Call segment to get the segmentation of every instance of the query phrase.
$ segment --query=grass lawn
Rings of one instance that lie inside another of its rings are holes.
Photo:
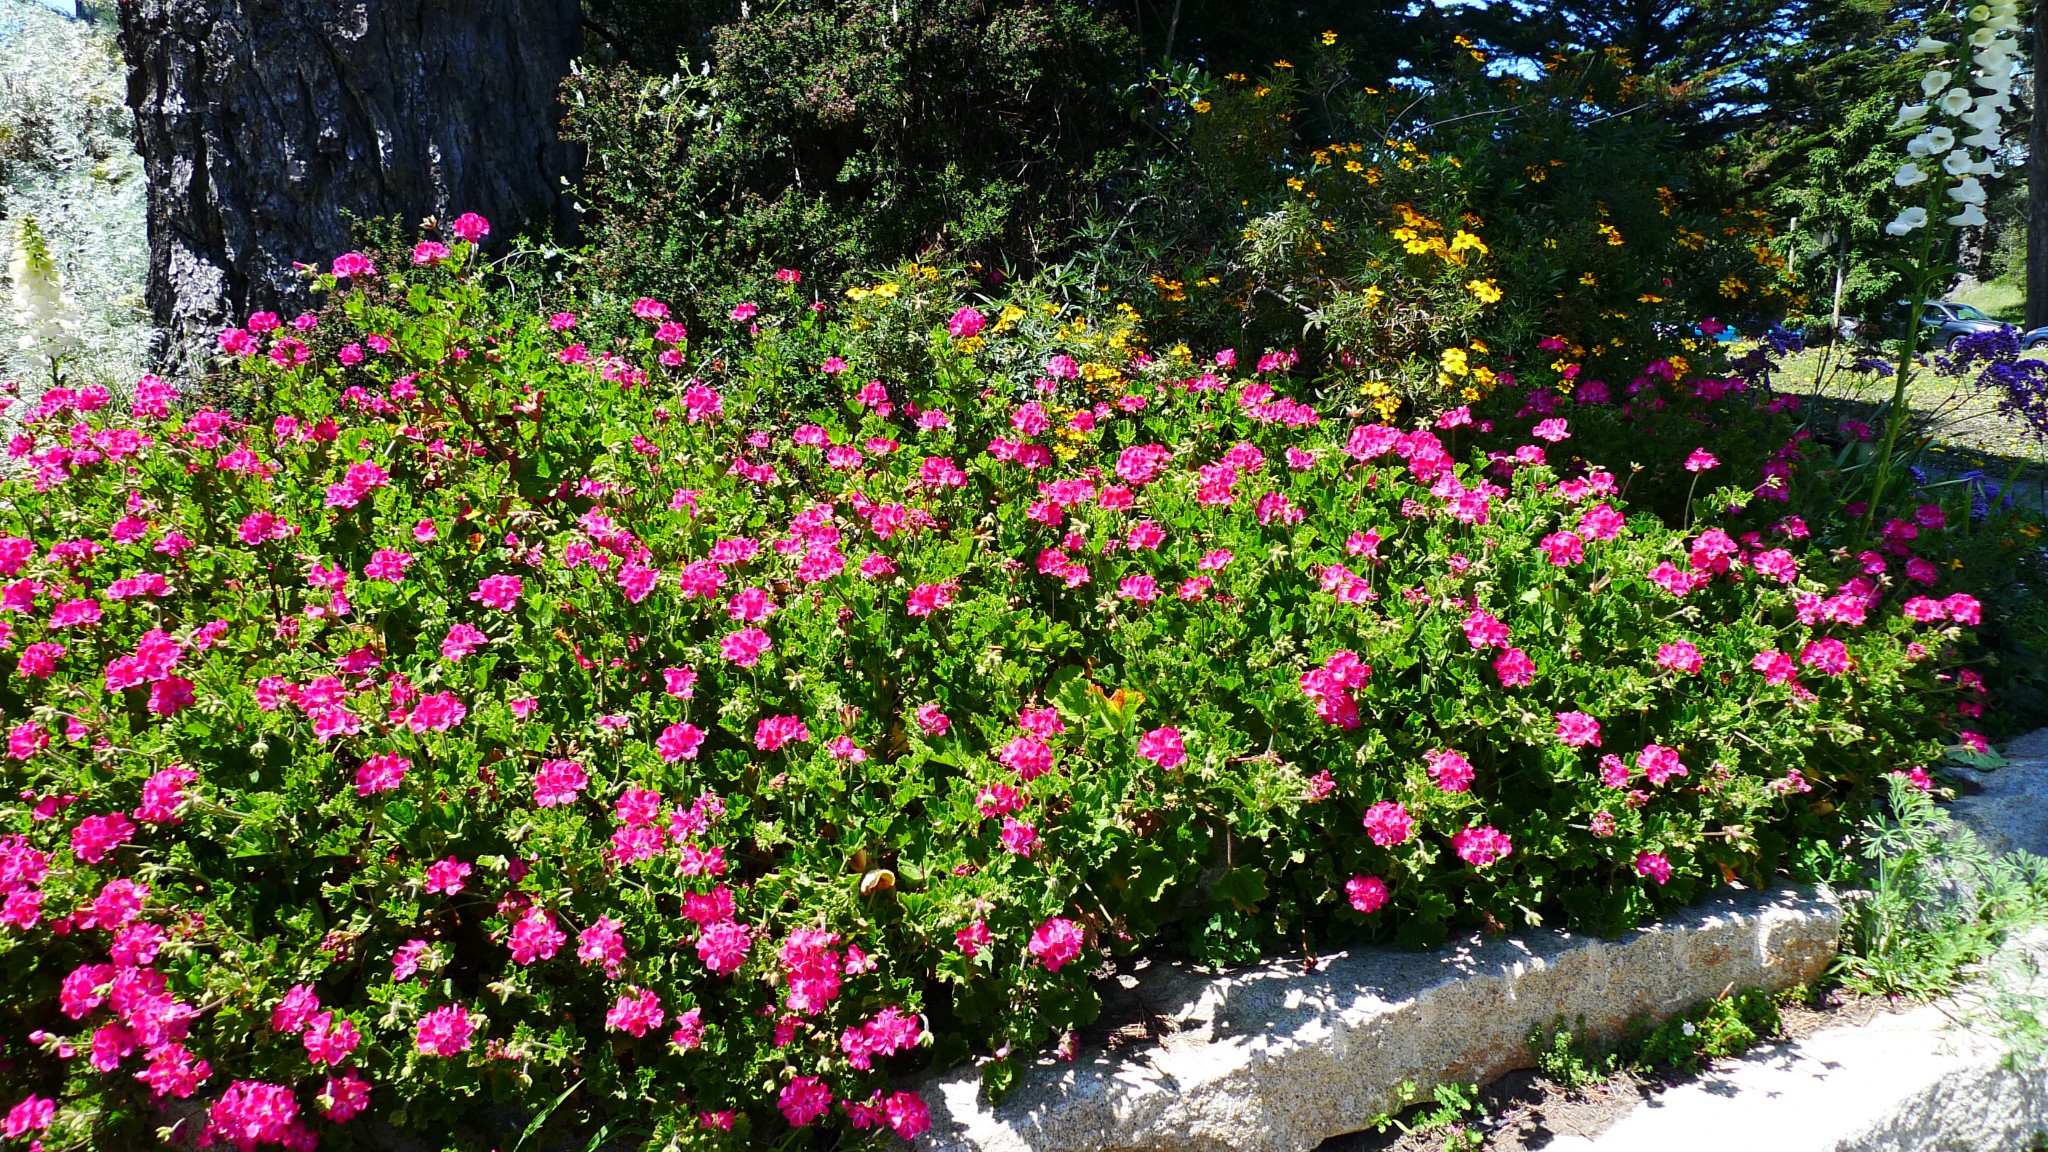
[[[1924,367],[1915,371],[1908,385],[1907,401],[1931,438],[1929,449],[1939,470],[1952,473],[1977,468],[2001,483],[2018,468],[2034,490],[2048,479],[2048,445],[2033,435],[2024,423],[1999,411],[1996,392],[1978,387],[1973,378],[1945,378]],[[1773,383],[1783,391],[1812,397],[1818,411],[1817,430],[1833,431],[1836,419],[1857,419],[1872,422],[1875,408],[1891,399],[1891,378],[1840,370],[1844,354],[1815,348],[1786,358]],[[2045,359],[2048,354],[2033,351],[2028,358]]]
[[[2018,326],[2024,326],[2025,297],[2023,284],[2009,280],[1996,280],[1979,284],[1967,291],[1955,293],[1952,298],[1957,302],[1973,305],[1998,320]]]

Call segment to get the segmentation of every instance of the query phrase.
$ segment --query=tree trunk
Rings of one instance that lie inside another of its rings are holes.
[[[298,309],[310,299],[295,263],[320,263],[351,246],[351,218],[400,217],[406,227],[472,210],[487,217],[501,238],[534,219],[568,225],[562,182],[573,158],[556,137],[558,86],[580,41],[579,4],[573,0],[125,0],[117,7],[138,145],[148,175],[149,305],[160,331],[155,359],[174,372],[200,369],[218,328],[258,310]]]
[[[2028,189],[2028,211],[2025,322],[2028,331],[2048,324],[2048,99],[2041,81],[2042,69],[2048,66],[2048,18],[2048,2],[2038,7],[2034,17],[2032,66],[2033,74],[2030,92],[2032,106],[2026,166]]]

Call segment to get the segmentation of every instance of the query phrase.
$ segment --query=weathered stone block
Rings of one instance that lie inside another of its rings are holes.
[[[1560,932],[1456,941],[1428,954],[1368,948],[1329,956],[1310,974],[1297,959],[1215,976],[1173,966],[1146,973],[1136,992],[1142,1003],[1177,1029],[1157,1042],[1116,1054],[1086,1053],[1076,1063],[1041,1062],[997,1109],[980,1101],[978,1071],[965,1067],[921,1085],[935,1115],[922,1147],[940,1152],[1306,1152],[1328,1137],[1359,1129],[1402,1102],[1395,1096],[1405,1080],[1426,1091],[1441,1081],[1484,1082],[1530,1062],[1527,1034],[1562,1017],[1600,1038],[1617,1038],[1633,1021],[1660,1021],[1695,1003],[1746,988],[1784,989],[1817,978],[1834,956],[1842,920],[1840,908],[1804,889],[1735,891],[1613,941]]]

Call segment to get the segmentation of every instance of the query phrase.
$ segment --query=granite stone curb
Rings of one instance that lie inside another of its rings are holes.
[[[2048,1063],[2015,1056],[1985,1024],[1988,984],[1980,980],[1946,1001],[1883,1014],[1863,1024],[1833,1028],[1715,1067],[1694,1081],[1659,1094],[1654,1107],[1641,1107],[1596,1137],[1566,1137],[1549,1144],[1550,1152],[1723,1152],[1730,1147],[1770,1152],[2026,1152],[2048,1131]],[[1952,817],[1993,853],[2021,851],[2048,856],[2048,728],[2013,740],[2002,750],[2008,763],[1990,770],[1955,769],[1975,789],[1949,806]],[[2010,991],[2032,995],[2037,1012],[2048,999],[2048,930],[2037,930],[2003,947],[1989,965]]]
[[[2035,1059],[2016,1058],[1985,1024],[1986,1013],[1978,1004],[1982,989],[1968,989],[1950,1001],[1881,1014],[1865,1024],[1828,1029],[1711,1069],[1693,1082],[1668,1090],[1594,1138],[1570,1137],[1552,1142],[1548,1152],[1724,1152],[1731,1148],[1773,1152],[2026,1152],[2048,1129],[2048,1066]],[[1993,964],[2031,983],[2036,994],[2048,991],[2039,967],[2048,957],[2048,932],[2038,932],[2003,949]]]
[[[1817,978],[1835,956],[1842,919],[1840,907],[1809,889],[1785,888],[1762,892],[1733,889],[1668,919],[1610,940],[1560,932],[1459,941],[1427,953],[1365,948],[1324,957],[1312,974],[1297,959],[1211,976],[1173,965],[1145,973],[1135,991],[1141,1004],[1174,1029],[1161,1040],[1115,1053],[1086,1052],[1075,1062],[1040,1061],[997,1108],[982,1101],[977,1068],[961,1068],[920,1085],[933,1110],[933,1130],[917,1142],[928,1152],[1307,1152],[1329,1137],[1355,1131],[1404,1103],[1395,1096],[1404,1080],[1426,1092],[1440,1082],[1482,1083],[1529,1063],[1528,1033],[1535,1027],[1583,1018],[1587,1035],[1613,1041],[1638,1021],[1659,1021],[1730,990],[1785,989]]]
[[[1954,769],[1955,774],[1976,787],[1977,791],[1957,798],[1949,808],[1953,818],[1974,830],[1986,848],[1995,854],[2019,850],[2048,856],[2048,728],[2012,740],[2002,749],[2008,763],[1996,769],[1981,771],[1965,768]]]

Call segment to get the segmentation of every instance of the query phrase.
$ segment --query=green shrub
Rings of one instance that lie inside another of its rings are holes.
[[[4,494],[6,797],[0,804],[0,1029],[11,1085],[57,1108],[46,1148],[121,1146],[171,1117],[252,1143],[350,1138],[355,1109],[453,1145],[503,1146],[494,1116],[688,1146],[794,1145],[921,1128],[924,1104],[892,1077],[981,1052],[998,1088],[1024,1055],[1093,1019],[1099,964],[1177,935],[1210,959],[1368,938],[1428,944],[1458,925],[1574,924],[1614,932],[1735,876],[1759,883],[1810,844],[1838,839],[1896,766],[1930,764],[1953,729],[1951,658],[1976,610],[1965,593],[1939,601],[1832,557],[1625,514],[1614,473],[1567,460],[1562,419],[1497,461],[1469,454],[1469,428],[1396,430],[1292,399],[1286,356],[1145,352],[1131,316],[1082,317],[1038,297],[973,312],[930,270],[866,286],[821,311],[788,288],[688,336],[647,299],[626,344],[586,344],[573,311],[501,309],[455,240],[414,267],[344,256],[331,305],[304,322],[262,317],[222,335],[248,414],[174,408],[168,384],[146,379],[126,409],[97,388],[51,390],[23,410]]]
[[[1947,813],[1917,789],[1895,785],[1883,812],[1870,816],[1860,834],[1864,889],[1853,894],[1838,975],[1844,988],[1868,995],[1930,998],[1948,993],[2016,930],[2037,925],[2048,913],[2048,870],[2038,858],[1993,856],[1970,829],[1956,825]]]
[[[1581,1016],[1575,1033],[1561,1017],[1547,1030],[1540,1026],[1532,1029],[1528,1041],[1537,1068],[1544,1077],[1568,1092],[1605,1082],[1619,1066],[1618,1057],[1612,1053],[1602,1054],[1589,1044],[1584,1034],[1585,1022]]]
[[[1475,1152],[1485,1146],[1484,1124],[1489,1117],[1477,1085],[1448,1083],[1435,1086],[1431,1093],[1413,1106],[1407,1121],[1391,1115],[1383,1115],[1375,1120],[1373,1125],[1379,1133],[1398,1128],[1406,1136],[1442,1134],[1441,1152]],[[1419,1096],[1418,1087],[1410,1081],[1399,1085],[1400,1098],[1414,1100]]]
[[[1317,382],[1393,417],[1404,400],[1423,413],[1481,399],[1509,381],[1546,387],[1598,380],[1617,394],[1651,361],[1679,353],[1695,320],[1763,318],[1781,313],[1790,298],[1767,222],[1705,176],[1666,128],[1648,117],[1594,115],[1590,109],[1627,106],[1645,81],[1616,53],[1555,58],[1537,79],[1489,74],[1483,54],[1469,44],[1426,87],[1359,76],[1347,44],[1336,42],[1249,75],[1179,70],[1156,86],[1163,95],[1144,111],[1156,137],[1170,141],[1117,193],[1114,217],[1099,223],[1081,257],[1094,280],[1127,294],[1164,335],[1264,349],[1299,346]]]
[[[1117,96],[1133,45],[1121,22],[1074,1],[948,0],[907,5],[891,0],[763,5],[711,26],[701,54],[651,74],[626,65],[587,67],[567,79],[564,136],[583,147],[587,159],[579,191],[590,249],[574,266],[578,283],[623,300],[652,293],[707,306],[714,315],[769,287],[778,268],[803,267],[832,291],[841,274],[937,252],[999,267],[1005,258],[1032,265],[1065,242],[1065,229],[1093,193],[1098,167],[1114,164],[1127,139]]]
[[[1753,989],[1731,998],[1725,996],[1689,1010],[1657,1027],[1643,1043],[1637,1059],[1646,1067],[1689,1074],[1705,1061],[1742,1055],[1761,1040],[1774,1036],[1781,1029],[1781,1018],[1776,1000],[1767,992]]]

